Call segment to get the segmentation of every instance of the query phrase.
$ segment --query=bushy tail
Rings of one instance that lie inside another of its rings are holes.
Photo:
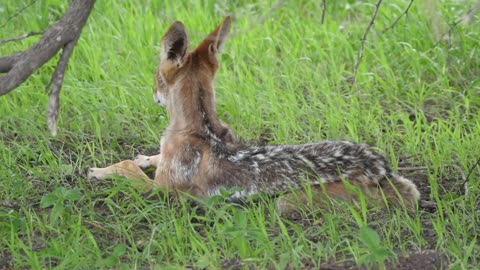
[[[392,174],[390,178],[382,180],[380,184],[382,188],[382,191],[389,205],[393,205],[399,207],[405,206],[409,210],[415,210],[420,199],[420,194],[416,186],[412,181],[408,179],[398,175]]]
[[[385,205],[402,208],[403,206],[409,211],[415,211],[419,202],[420,194],[415,184],[411,181],[399,175],[391,174],[389,178],[385,178],[379,182],[379,185],[362,181],[349,181],[349,185],[358,188],[368,200],[376,205]],[[312,186],[310,190],[311,194],[311,201],[305,192],[301,190],[287,194],[279,199],[277,203],[277,209],[283,214],[288,214],[296,211],[300,205],[324,208],[329,204],[328,199],[338,199],[348,201],[358,201],[357,193],[352,191],[352,187],[347,187],[343,181],[337,181],[336,182],[324,183],[318,186]]]

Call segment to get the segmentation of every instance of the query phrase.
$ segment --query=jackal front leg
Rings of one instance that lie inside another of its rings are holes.
[[[113,176],[118,176],[126,178],[132,180],[134,186],[142,189],[149,190],[154,186],[152,179],[150,179],[134,161],[130,160],[125,160],[104,168],[90,168],[88,172],[88,180],[103,180],[109,178]]]
[[[154,167],[156,168],[160,159],[160,154],[152,156],[139,155],[136,157],[134,161],[136,165],[143,169]]]

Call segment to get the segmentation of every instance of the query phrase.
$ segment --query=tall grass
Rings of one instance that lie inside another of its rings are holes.
[[[56,58],[49,62],[12,93],[0,98],[0,258],[6,258],[16,268],[159,268],[287,268],[318,267],[327,263],[345,260],[369,266],[394,262],[417,251],[431,249],[445,255],[452,269],[474,269],[479,262],[479,169],[474,170],[468,179],[469,195],[465,195],[460,169],[466,174],[480,156],[480,119],[479,44],[478,19],[466,26],[458,25],[438,44],[440,37],[433,28],[448,32],[447,25],[466,13],[473,1],[440,0],[435,7],[415,1],[409,13],[392,30],[382,33],[403,11],[410,1],[402,0],[384,1],[368,39],[357,79],[362,95],[347,81],[352,75],[363,32],[371,19],[374,1],[327,1],[326,21],[321,25],[321,1],[247,1],[121,1],[106,0],[97,2],[70,61],[61,95],[59,134],[52,139],[44,122],[48,97],[43,90],[55,68]],[[267,198],[246,207],[238,207],[213,199],[201,207],[186,201],[172,202],[157,194],[141,195],[121,179],[102,183],[86,182],[86,169],[91,166],[102,166],[143,153],[151,154],[157,151],[159,135],[168,122],[166,112],[152,102],[153,74],[156,66],[160,39],[172,21],[181,20],[186,25],[192,46],[198,44],[227,14],[234,15],[233,33],[227,43],[216,80],[218,114],[232,127],[237,136],[247,141],[267,140],[271,143],[305,143],[326,140],[349,140],[369,143],[386,155],[393,167],[426,166],[426,171],[401,171],[421,186],[423,198],[437,202],[438,212],[408,215],[401,211],[368,211],[340,202],[324,213],[304,213],[299,220],[278,216],[273,201]],[[61,17],[68,4],[57,0],[39,0],[0,29],[0,39],[46,28]],[[0,5],[0,25],[29,1],[4,1]],[[0,56],[26,49],[37,40],[33,38],[0,46]],[[446,26],[432,24],[441,19]]]

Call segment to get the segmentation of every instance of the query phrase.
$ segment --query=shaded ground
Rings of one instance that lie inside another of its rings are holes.
[[[431,206],[420,210],[426,214],[420,214],[422,225],[422,236],[427,243],[424,250],[419,251],[412,249],[412,253],[404,254],[398,251],[395,261],[387,261],[385,265],[387,269],[447,269],[449,264],[445,255],[434,250],[437,242],[437,237],[433,227],[429,219],[429,212],[436,211]],[[427,171],[421,168],[402,171],[401,174],[413,180],[417,185],[424,199],[429,199],[430,189]],[[329,269],[333,270],[346,269],[372,269],[370,268],[357,266],[353,260],[348,258],[340,257],[329,262],[321,264],[321,269]],[[53,142],[51,147],[54,152],[58,153],[58,157],[63,160],[65,156],[71,157],[74,156],[70,147],[60,142]],[[244,269],[247,265],[240,259],[230,259],[221,261],[223,269]],[[13,268],[11,254],[5,252],[0,254],[0,270]],[[456,190],[459,188],[453,183],[458,183],[458,179],[439,181],[442,186],[442,192]],[[71,179],[81,179],[85,177],[84,171],[76,171],[71,175],[66,177],[65,182],[74,187],[77,184]],[[292,218],[291,221],[302,227],[308,228],[318,224],[312,224],[309,220]],[[85,224],[91,231],[94,236],[100,239],[105,237],[104,232],[92,225]],[[9,201],[0,201],[0,207],[19,210],[20,206],[15,202]],[[138,153],[143,153],[149,155],[155,154],[159,151],[155,146],[141,148]],[[108,209],[105,205],[99,204],[95,204],[95,212],[100,214],[104,212],[108,215]],[[314,262],[304,260],[303,269],[315,269],[319,266]],[[45,209],[39,209],[37,200],[30,203],[32,210],[39,213]],[[371,217],[371,218],[379,221],[379,224],[388,217],[382,214],[378,214]],[[141,224],[134,225],[136,231],[148,231],[148,227]],[[410,167],[408,159],[400,160],[400,168]],[[120,148],[130,148],[137,147],[124,142],[120,144]],[[42,243],[36,243],[39,249],[43,249]],[[309,239],[313,242],[323,241],[321,239]],[[45,186],[37,187],[48,192]],[[99,185],[113,185],[113,183],[103,183]],[[72,160],[65,160],[65,162],[72,162]],[[451,177],[458,178],[458,175]],[[115,242],[115,239],[108,240]]]
[[[424,270],[447,269],[448,265],[447,259],[444,255],[439,252],[432,250],[425,250],[423,251],[415,252],[411,254],[404,256],[398,256],[398,262],[387,262],[385,265],[385,269],[410,270]],[[373,269],[369,267],[359,267],[354,264],[355,263],[347,262],[345,263],[329,263],[321,265],[321,269],[326,270],[357,269],[362,270]]]

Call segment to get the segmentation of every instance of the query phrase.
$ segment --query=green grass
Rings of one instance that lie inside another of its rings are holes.
[[[320,24],[321,1],[282,1],[282,5],[269,12],[275,1],[121,1],[105,0],[97,2],[71,58],[61,94],[61,109],[57,137],[50,137],[45,121],[48,97],[43,91],[55,67],[57,57],[45,65],[11,94],[0,97],[0,256],[18,269],[154,268],[159,269],[196,268],[291,268],[315,267],[344,260],[353,264],[384,267],[420,250],[435,250],[447,259],[451,269],[474,269],[480,262],[479,232],[480,228],[480,168],[476,168],[469,177],[469,196],[464,195],[461,176],[454,163],[467,173],[480,156],[480,37],[478,18],[467,26],[459,25],[452,31],[451,38],[436,45],[438,37],[433,28],[448,32],[448,25],[466,13],[474,1],[443,0],[431,7],[437,1],[415,1],[406,19],[402,18],[393,30],[381,34],[402,12],[410,1],[404,0],[384,1],[369,35],[357,79],[362,95],[346,80],[352,76],[361,38],[370,19],[375,1],[327,1],[326,24]],[[247,141],[266,139],[273,143],[305,143],[326,140],[349,140],[369,143],[385,154],[394,168],[405,166],[426,166],[427,170],[401,172],[420,185],[423,198],[437,202],[437,213],[420,212],[410,215],[398,210],[384,211],[376,209],[369,211],[340,202],[329,211],[318,213],[305,212],[297,219],[281,217],[275,212],[274,201],[267,198],[247,207],[237,207],[214,198],[201,208],[187,201],[172,202],[157,194],[141,195],[121,179],[98,183],[86,181],[86,169],[92,166],[103,166],[141,154],[153,154],[158,148],[159,136],[168,123],[167,114],[152,101],[153,76],[162,35],[174,20],[185,22],[193,47],[227,15],[234,14],[233,32],[221,58],[222,64],[216,79],[218,113],[231,127],[237,136]],[[46,28],[63,14],[67,4],[57,0],[40,0],[0,29],[0,40]],[[30,1],[9,1],[0,3],[0,25],[23,6]],[[0,56],[27,48],[36,41],[34,37],[23,41],[0,45]],[[435,24],[440,19],[446,26]]]

